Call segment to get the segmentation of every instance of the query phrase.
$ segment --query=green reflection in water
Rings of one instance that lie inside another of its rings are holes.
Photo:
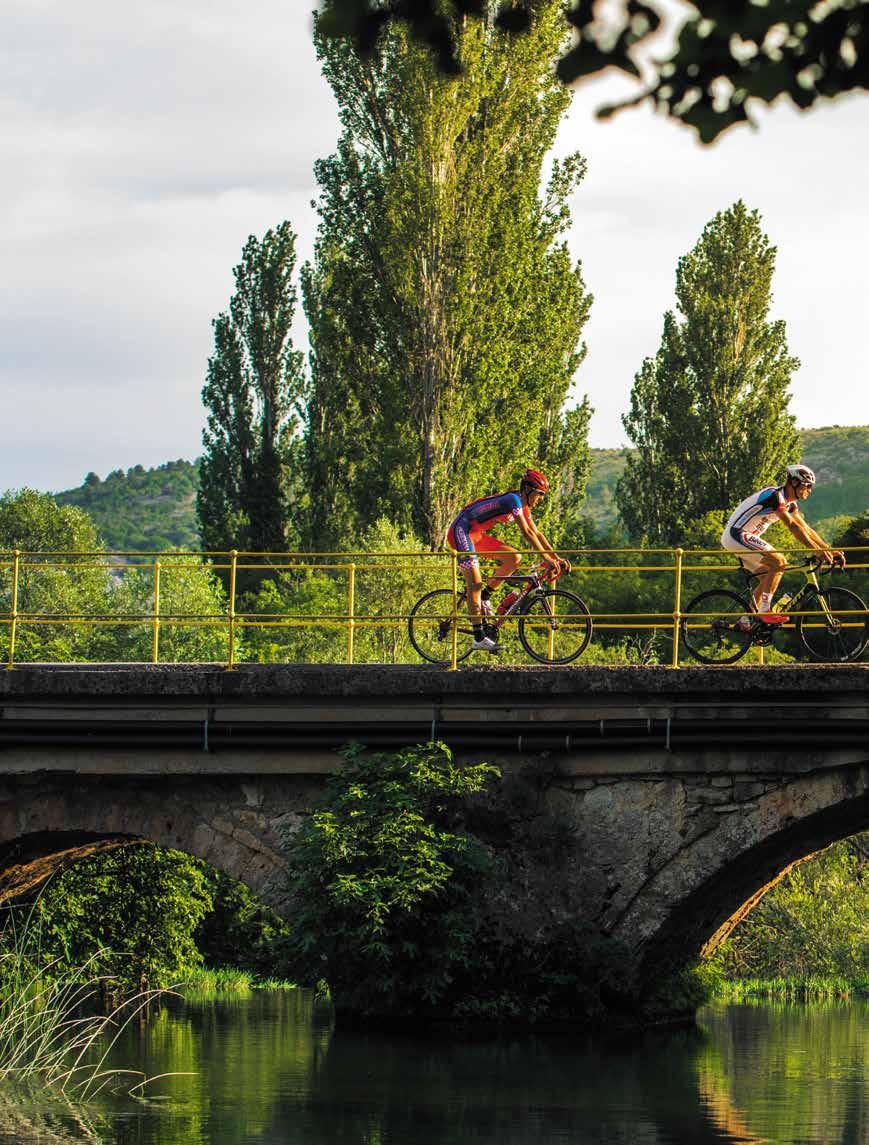
[[[701,1014],[700,1023],[710,1036],[697,1060],[697,1090],[712,1122],[738,1141],[791,1145],[795,1142],[823,1145],[867,1145],[869,1141],[869,1022],[869,1006],[865,1001],[794,1004],[766,1002],[709,1006]]]
[[[585,1036],[466,1040],[399,1037],[331,1029],[308,991],[264,993],[199,1004],[172,1004],[143,1026],[127,1032],[114,1055],[114,1064],[134,1062],[151,1075],[168,1072],[193,1074],[156,1083],[147,1102],[106,1094],[94,1114],[100,1140],[115,1145],[565,1145],[792,1145],[867,1145],[867,1006],[714,1006],[702,1012],[702,1029],[604,1039]],[[67,1145],[69,1138],[13,1135],[0,1114],[1,1145]]]

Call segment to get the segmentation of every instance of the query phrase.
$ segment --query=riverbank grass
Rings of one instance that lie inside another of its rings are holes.
[[[272,977],[260,978],[246,970],[234,967],[201,967],[193,973],[181,989],[185,996],[201,998],[227,996],[242,996],[261,989],[282,990],[296,989],[297,983]]]
[[[715,984],[715,998],[730,1002],[739,1002],[757,999],[785,1001],[815,1001],[869,997],[869,979],[854,981],[838,976],[811,975],[804,977],[751,978],[734,980],[721,979]]]

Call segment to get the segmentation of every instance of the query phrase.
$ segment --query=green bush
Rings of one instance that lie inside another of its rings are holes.
[[[329,778],[326,803],[288,838],[293,916],[293,939],[300,964],[307,964],[307,979],[326,977],[337,1007],[361,1014],[387,1015],[437,1009],[449,997],[455,973],[472,959],[473,926],[468,904],[474,886],[492,864],[491,856],[460,828],[461,800],[480,791],[499,772],[487,763],[460,769],[444,744],[431,744],[386,754],[350,747],[345,752],[346,766]]]
[[[200,864],[188,855],[149,844],[133,844],[97,854],[76,863],[46,884],[33,903],[24,903],[16,908],[20,917],[30,919],[30,929],[39,933],[38,954],[41,968],[54,964],[63,969],[87,964],[97,951],[103,952],[102,964],[115,979],[111,991],[123,994],[168,986],[184,979],[203,962],[194,937],[199,923],[212,905],[207,883]]]
[[[584,1020],[601,1017],[609,1004],[630,1004],[625,951],[567,908],[561,913],[540,902],[535,873],[561,861],[574,842],[550,819],[529,826],[527,788],[510,794],[490,789],[499,772],[487,763],[459,768],[445,745],[433,743],[389,753],[369,753],[357,747],[346,751],[346,765],[330,778],[325,803],[287,840],[293,913],[291,923],[297,977],[308,984],[327,978],[337,1011],[366,1017],[464,1019],[535,1023],[552,1019]]]

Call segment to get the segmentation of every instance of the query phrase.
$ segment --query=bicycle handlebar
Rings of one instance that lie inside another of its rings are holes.
[[[799,567],[806,567],[818,572],[821,575],[829,575],[836,571],[842,571],[844,565],[838,561],[828,562],[819,557],[807,557]]]

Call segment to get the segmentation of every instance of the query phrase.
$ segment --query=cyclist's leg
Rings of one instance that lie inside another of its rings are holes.
[[[477,551],[492,555],[497,564],[487,583],[488,588],[493,589],[497,588],[505,579],[514,574],[521,564],[521,555],[514,547],[497,538],[493,537],[487,533],[474,534],[473,540]]]
[[[482,581],[473,538],[469,532],[460,524],[453,523],[448,532],[448,542],[453,549],[460,554],[458,565],[465,581],[468,613],[474,627],[482,626],[482,614],[481,601]]]
[[[722,537],[722,545],[726,549],[737,554],[747,570],[757,576],[758,582],[753,591],[754,606],[758,612],[768,612],[775,592],[781,579],[786,560],[764,539],[745,532],[726,531]]]
[[[755,604],[759,612],[768,612],[786,566],[786,559],[776,552],[770,551],[759,558],[756,570],[759,577],[758,584],[754,592]]]

